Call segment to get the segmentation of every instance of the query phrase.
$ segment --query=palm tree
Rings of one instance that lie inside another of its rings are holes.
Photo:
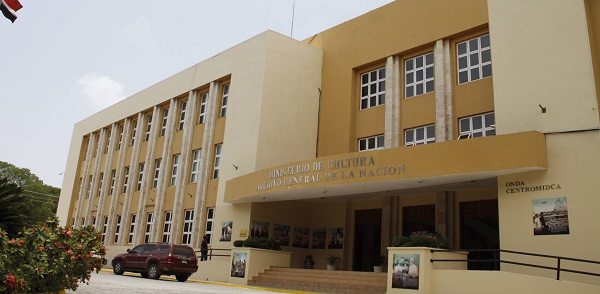
[[[23,228],[30,225],[31,219],[28,215],[28,211],[30,203],[22,194],[22,189],[16,184],[12,183],[6,178],[0,178],[0,208],[0,228],[3,230],[7,231],[8,235],[13,236],[19,233]]]

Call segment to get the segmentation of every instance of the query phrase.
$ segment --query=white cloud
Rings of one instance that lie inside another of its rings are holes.
[[[89,73],[79,78],[77,82],[80,87],[80,91],[89,105],[96,111],[103,109],[124,99],[126,96],[124,92],[124,85],[118,81],[113,80],[111,77],[98,75],[97,73]]]
[[[148,20],[143,16],[139,15],[131,22],[125,27],[123,31],[125,35],[131,38],[149,32],[150,26]]]

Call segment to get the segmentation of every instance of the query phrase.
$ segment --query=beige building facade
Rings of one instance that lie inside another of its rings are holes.
[[[597,180],[600,176],[599,48],[600,40],[600,2],[593,0],[506,0],[420,1],[398,0],[300,42],[269,30],[160,82],[80,122],[75,125],[58,210],[61,223],[74,226],[93,225],[102,232],[110,256],[140,243],[151,241],[185,244],[198,248],[203,235],[210,235],[212,249],[231,249],[233,241],[260,234],[278,238],[291,254],[291,267],[303,267],[307,255],[314,257],[316,268],[325,268],[325,256],[340,256],[342,270],[372,271],[372,255],[384,254],[395,237],[425,230],[444,234],[454,249],[501,249],[600,261],[597,212],[600,207]],[[230,259],[216,256],[196,274],[203,279],[227,281]],[[552,278],[555,272],[502,263],[501,271]],[[600,286],[597,277],[565,273],[562,279]],[[524,262],[535,259],[504,254],[501,259]],[[594,266],[577,264],[577,268],[598,272]],[[474,264],[471,269],[491,269]]]

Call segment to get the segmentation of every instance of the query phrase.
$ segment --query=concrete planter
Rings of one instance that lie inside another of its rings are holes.
[[[228,282],[232,284],[247,285],[249,280],[251,280],[253,276],[255,276],[272,266],[283,267],[290,267],[291,261],[291,252],[287,252],[261,249],[240,247],[234,247],[232,250],[232,254],[230,260],[231,270]]]
[[[412,294],[428,294],[432,293],[432,284],[431,277],[434,270],[467,270],[467,262],[441,262],[433,263],[429,261],[432,259],[456,259],[467,260],[467,252],[436,252],[432,253],[431,250],[438,250],[437,248],[419,247],[388,247],[388,282],[387,293]]]

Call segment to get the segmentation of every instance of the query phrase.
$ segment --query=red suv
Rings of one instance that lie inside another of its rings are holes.
[[[177,280],[181,282],[185,282],[191,274],[195,273],[198,269],[198,261],[194,250],[190,246],[161,243],[148,243],[138,245],[132,249],[128,249],[126,253],[116,255],[112,261],[112,265],[114,274],[121,275],[126,271],[140,273],[143,278],[159,279],[161,275],[175,275]]]

